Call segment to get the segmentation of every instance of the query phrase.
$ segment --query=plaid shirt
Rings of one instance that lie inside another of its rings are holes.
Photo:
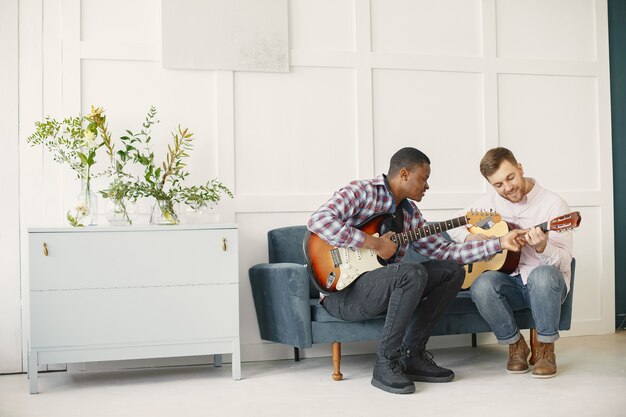
[[[371,180],[360,180],[354,181],[338,191],[309,218],[308,229],[335,247],[362,247],[365,239],[365,233],[355,227],[362,224],[375,215],[385,213],[395,213],[396,207],[384,175],[381,175]],[[450,242],[439,234],[435,234],[409,243],[400,244],[393,262],[400,262],[403,258],[409,245],[417,252],[429,258],[438,260],[451,259],[461,264],[466,264],[481,261],[494,255],[502,250],[499,239],[461,243]],[[415,229],[426,225],[426,221],[413,201],[405,199],[401,205],[404,214],[403,231]]]

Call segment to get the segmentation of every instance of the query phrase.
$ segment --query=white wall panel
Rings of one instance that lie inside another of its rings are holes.
[[[477,163],[484,151],[482,75],[474,73],[392,70],[374,70],[373,77],[375,173],[387,172],[390,158],[400,147],[413,146],[430,156],[432,172],[429,184],[434,193],[458,192],[483,192],[484,184],[477,168]]]
[[[500,143],[513,150],[520,161],[524,161],[528,175],[536,175],[546,187],[556,190],[580,190],[591,191],[600,189],[598,118],[598,95],[596,77],[580,77],[527,75],[515,75],[501,74],[498,81]]]
[[[22,330],[20,320],[20,246],[19,214],[20,210],[19,185],[19,157],[18,112],[19,99],[17,82],[19,64],[18,43],[19,23],[18,0],[5,1],[0,8],[0,50],[4,54],[0,64],[0,114],[0,172],[0,187],[2,198],[0,206],[0,274],[2,281],[0,288],[0,347],[0,372],[22,372]]]
[[[596,61],[596,27],[595,4],[594,0],[497,0],[497,39],[498,57],[513,58],[524,58],[575,61]]]
[[[289,5],[290,19],[289,31],[290,41],[290,48],[296,50],[327,50],[331,51],[354,50],[355,46],[355,23],[354,0],[291,0]]]
[[[81,18],[81,40],[87,42],[97,42],[160,43],[161,39],[161,13],[160,0],[108,0],[104,3],[96,0],[82,0],[80,4]]]
[[[356,143],[355,76],[353,69],[293,68],[289,74],[236,73],[235,80],[235,124],[236,186],[238,194],[293,194],[325,192],[336,188],[352,179],[356,172],[357,150]]]
[[[603,220],[601,210],[597,207],[572,207],[572,210],[580,210],[582,219],[580,228],[574,230],[574,255],[577,260],[574,289],[572,327],[576,331],[576,321],[602,321],[602,311],[604,303],[614,303],[614,300],[604,300],[602,294],[603,280],[603,257],[606,252],[603,247],[602,224]],[[605,274],[610,272],[604,270]]]
[[[376,52],[389,52],[428,55],[467,56],[482,56],[481,35],[482,30],[481,13],[481,2],[477,0],[372,0],[371,4],[372,34],[372,50]]]
[[[152,105],[156,106],[159,123],[153,127],[153,144],[157,158],[164,158],[167,144],[171,143],[172,137],[170,133],[176,130],[178,125],[194,133],[194,147],[188,164],[191,174],[188,180],[192,183],[203,183],[217,175],[216,140],[215,136],[216,118],[215,111],[216,101],[215,72],[205,71],[180,71],[164,70],[158,62],[99,60],[83,60],[82,71],[82,111],[88,114],[91,105],[105,107],[109,127],[115,138],[125,134],[127,129],[136,132],[140,131],[148,110]],[[115,80],[115,82],[107,82],[102,80]]]

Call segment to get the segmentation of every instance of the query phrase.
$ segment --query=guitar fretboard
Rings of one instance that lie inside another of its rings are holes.
[[[465,225],[468,223],[466,216],[460,217],[436,223],[432,223],[422,227],[404,232],[397,233],[391,237],[391,240],[399,244],[405,244],[417,240],[455,228]]]

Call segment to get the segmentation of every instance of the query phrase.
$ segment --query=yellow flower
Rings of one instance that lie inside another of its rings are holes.
[[[86,117],[92,118],[99,117],[100,117],[102,113],[105,110],[101,107],[96,108],[92,104],[91,109],[91,114]]]

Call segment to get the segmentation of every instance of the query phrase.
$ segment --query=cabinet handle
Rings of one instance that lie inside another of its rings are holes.
[[[48,250],[47,245],[44,241],[43,246],[43,250],[44,256],[48,256]]]
[[[222,238],[222,248],[224,252],[227,250],[227,243],[226,238]]]

